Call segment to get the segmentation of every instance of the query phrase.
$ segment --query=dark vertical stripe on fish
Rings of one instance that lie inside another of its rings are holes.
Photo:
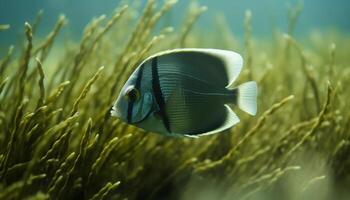
[[[143,63],[140,67],[136,78],[135,89],[139,90],[140,94],[141,92],[141,84],[143,73],[144,64]],[[130,100],[128,104],[127,117],[127,119],[128,123],[132,123],[132,116],[133,110],[134,100]]]
[[[157,57],[154,57],[152,60],[152,87],[155,97],[157,103],[159,108],[159,113],[165,127],[169,133],[171,132],[170,127],[170,125],[168,117],[166,113],[165,106],[164,98],[160,87],[160,83],[159,79],[158,68]]]
[[[144,64],[142,64],[139,69],[137,76],[136,82],[135,84],[135,88],[139,90],[139,91],[141,95],[141,82],[143,74],[144,66]]]
[[[127,114],[127,119],[128,123],[132,123],[132,118],[133,106],[134,102],[133,101],[129,101],[128,105]]]

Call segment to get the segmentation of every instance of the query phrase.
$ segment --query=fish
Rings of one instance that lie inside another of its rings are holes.
[[[257,85],[255,81],[246,82],[235,88],[234,82],[240,74],[243,64],[243,60],[241,55],[232,51],[219,49],[199,48],[180,48],[163,51],[155,54],[142,61],[132,73],[122,88],[111,110],[111,115],[118,118],[122,121],[140,128],[146,131],[172,136],[179,136],[196,137],[222,132],[236,125],[240,120],[232,108],[236,106],[245,112],[253,116],[257,114]]]

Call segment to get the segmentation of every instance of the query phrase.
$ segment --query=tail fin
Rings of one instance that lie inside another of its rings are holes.
[[[238,107],[242,110],[253,116],[256,114],[257,110],[257,85],[255,81],[252,81],[241,84],[239,87],[238,85]]]

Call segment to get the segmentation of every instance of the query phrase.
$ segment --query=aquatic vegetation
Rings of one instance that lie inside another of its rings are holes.
[[[226,20],[218,19],[219,32],[204,38],[193,29],[196,21],[207,8],[195,6],[190,8],[181,27],[156,27],[157,23],[172,7],[176,1],[169,0],[158,6],[154,0],[148,0],[140,17],[135,18],[133,6],[120,6],[111,17],[101,16],[94,19],[85,27],[80,43],[63,47],[56,40],[67,21],[65,16],[59,16],[56,24],[46,38],[37,40],[36,33],[45,14],[41,10],[34,22],[24,23],[24,46],[11,46],[0,62],[0,199],[238,199],[330,199],[345,199],[349,197],[350,175],[350,132],[349,93],[350,76],[348,53],[349,36],[335,32],[311,35],[305,43],[293,38],[298,12],[290,15],[290,28],[287,34],[279,33],[270,41],[257,40],[253,38],[254,30],[250,23],[255,14],[248,11],[245,19],[246,37],[242,45],[225,26]],[[242,122],[224,133],[194,139],[166,137],[146,132],[123,123],[110,116],[110,109],[119,90],[136,66],[149,55],[160,50],[178,47],[209,47],[229,49],[244,53],[246,66],[237,83],[241,83],[251,79],[258,80],[259,88],[259,110],[256,118],[252,119],[242,113]],[[59,48],[64,52],[63,56],[54,55],[55,48]],[[6,31],[11,26],[1,25],[0,31]]]

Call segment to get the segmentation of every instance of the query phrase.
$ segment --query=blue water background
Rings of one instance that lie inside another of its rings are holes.
[[[85,25],[94,17],[104,14],[110,15],[117,6],[121,4],[120,0],[0,0],[0,24],[11,24],[11,29],[4,32],[0,32],[0,48],[7,46],[14,43],[23,36],[23,26],[25,21],[32,22],[40,9],[44,9],[44,15],[38,37],[43,36],[51,30],[57,19],[60,14],[65,14],[69,21],[69,25],[65,28],[70,38],[79,39]],[[218,13],[224,14],[234,34],[238,37],[242,36],[244,32],[243,27],[244,14],[247,9],[251,10],[253,14],[253,35],[256,37],[268,37],[272,36],[273,28],[283,31],[287,31],[287,19],[288,7],[294,6],[299,2],[296,0],[197,0],[198,4],[208,6],[208,10],[199,20],[196,26],[215,31],[214,20]],[[296,27],[295,33],[296,37],[303,37],[313,31],[336,30],[340,32],[350,33],[350,1],[346,0],[305,0],[303,10]],[[180,0],[167,17],[165,22],[161,23],[163,25],[179,24],[183,19],[187,6],[193,1],[184,0]],[[157,0],[160,5],[164,1]],[[140,2],[145,5],[145,0]]]

